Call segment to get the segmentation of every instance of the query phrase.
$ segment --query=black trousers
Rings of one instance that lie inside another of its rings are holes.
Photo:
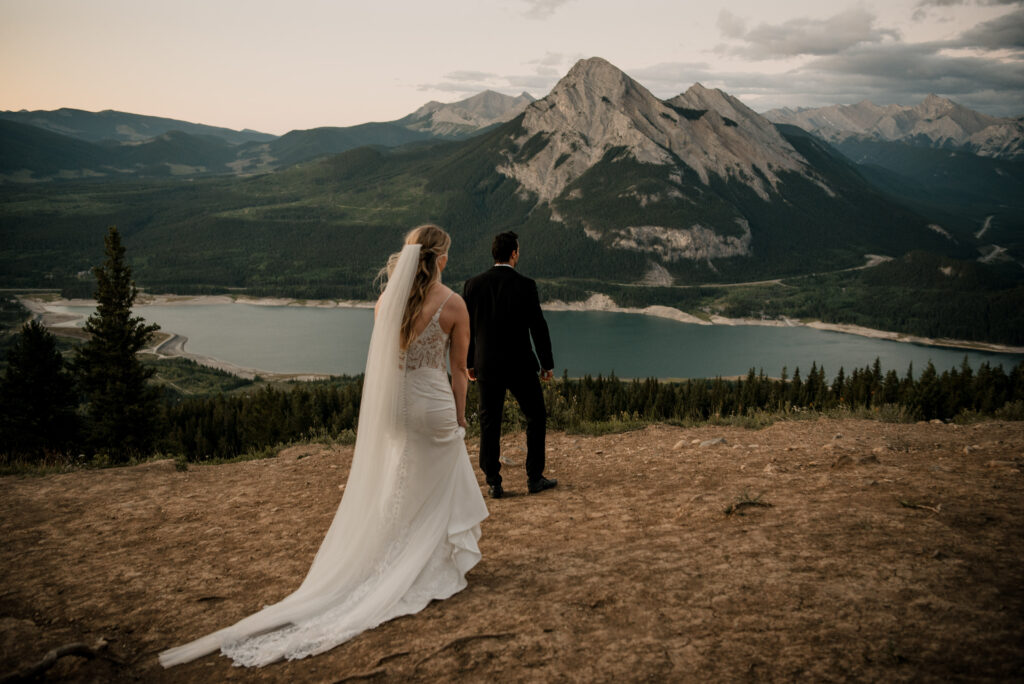
[[[546,411],[539,378],[536,372],[525,372],[508,377],[494,377],[482,378],[477,381],[479,396],[479,413],[481,429],[479,463],[489,485],[501,485],[502,479],[500,472],[501,466],[499,459],[502,416],[506,390],[511,392],[527,420],[527,448],[526,469],[528,481],[535,481],[543,476],[545,460]]]

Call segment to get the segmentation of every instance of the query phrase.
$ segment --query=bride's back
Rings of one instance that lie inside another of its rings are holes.
[[[424,300],[422,308],[413,326],[413,340],[425,330],[431,319],[441,306],[445,305],[441,311],[439,323],[442,330],[445,334],[450,333],[456,319],[454,312],[446,303],[453,294],[452,289],[437,282],[428,292]]]

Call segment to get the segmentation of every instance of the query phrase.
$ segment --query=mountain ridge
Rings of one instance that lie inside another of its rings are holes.
[[[296,164],[241,178],[197,178],[180,189],[162,185],[136,194],[111,192],[97,200],[90,222],[104,217],[124,228],[147,257],[146,275],[163,284],[191,279],[215,287],[282,287],[305,282],[312,292],[332,281],[354,287],[365,281],[367,264],[379,263],[384,235],[398,234],[410,224],[431,221],[447,227],[455,238],[453,277],[473,253],[486,253],[492,232],[514,229],[533,245],[532,267],[540,277],[611,278],[620,283],[737,282],[858,266],[866,253],[897,256],[915,248],[963,255],[975,242],[962,234],[954,241],[928,226],[937,221],[895,203],[866,181],[855,164],[824,142],[799,128],[773,125],[728,94],[697,84],[671,100],[661,100],[605,59],[593,58],[579,61],[547,96],[528,105],[516,118],[463,141],[422,140],[411,145],[364,147],[305,161],[301,158],[326,151],[330,141],[315,136],[343,136],[349,129],[315,129],[244,147],[250,155],[283,156],[270,145],[293,145]],[[16,202],[0,216],[0,222],[27,251],[41,247],[35,235],[75,226],[82,219],[71,206],[61,218],[36,216]],[[61,258],[70,274],[83,270],[82,260],[70,246]],[[36,260],[18,261],[20,282],[33,282]],[[191,250],[205,250],[205,257],[184,257]],[[190,144],[201,138],[169,136]]]
[[[536,99],[525,91],[518,96],[512,97],[489,89],[465,99],[451,103],[445,103],[430,101],[408,115],[393,122],[411,130],[430,133],[438,137],[457,138],[472,134],[496,124],[503,123],[515,117],[527,106]]]
[[[852,138],[874,139],[940,148],[962,149],[981,156],[1009,159],[1024,159],[1024,119],[994,117],[972,110],[949,99],[930,94],[915,106],[893,104],[881,106],[866,99],[856,104],[794,109],[783,108],[766,111],[763,115],[772,122],[796,125],[834,143],[843,142]]]
[[[499,158],[498,173],[517,184],[517,197],[536,207],[550,207],[551,218],[569,230],[579,230],[606,249],[632,251],[644,259],[649,276],[667,283],[699,262],[714,272],[720,267],[711,260],[745,258],[769,259],[786,245],[822,246],[843,234],[850,244],[893,244],[911,239],[935,246],[921,219],[892,207],[865,183],[848,160],[799,138],[794,139],[731,96],[696,85],[673,99],[661,100],[608,61],[596,57],[578,61],[548,95],[530,105],[494,141]],[[834,235],[824,240],[812,215],[819,211],[824,215],[839,215]],[[878,210],[907,219],[903,225],[880,232]],[[858,215],[862,224],[847,221]]]
[[[62,108],[55,110],[34,110],[0,111],[0,118],[34,126],[70,137],[93,142],[109,141],[122,142],[141,142],[173,130],[199,135],[214,135],[234,144],[256,141],[265,142],[278,136],[247,129],[238,130],[158,116],[144,115],[107,109],[96,112],[72,108]]]

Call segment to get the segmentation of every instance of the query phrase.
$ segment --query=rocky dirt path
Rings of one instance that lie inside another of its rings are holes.
[[[351,447],[295,446],[274,459],[175,471],[171,462],[43,477],[0,479],[0,677],[40,661],[48,649],[72,642],[109,642],[101,652],[119,661],[65,657],[48,674],[71,681],[212,681],[229,680],[325,682],[375,680],[465,681],[946,680],[1014,679],[1024,668],[1024,423],[992,422],[962,426],[822,420],[778,423],[766,429],[660,427],[595,438],[553,433],[549,440],[549,474],[561,480],[558,489],[527,497],[520,466],[505,467],[512,497],[492,502],[481,540],[483,560],[469,575],[469,587],[451,599],[372,630],[322,656],[246,671],[215,655],[165,672],[156,661],[158,651],[221,628],[297,588],[336,508],[351,459]],[[509,459],[521,463],[523,436],[507,437]]]

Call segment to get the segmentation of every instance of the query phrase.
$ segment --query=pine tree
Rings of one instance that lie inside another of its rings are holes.
[[[145,323],[141,317],[133,317],[131,309],[138,292],[125,259],[125,250],[116,227],[111,226],[105,239],[107,259],[103,266],[92,269],[97,281],[97,310],[87,321],[84,328],[91,338],[79,348],[75,363],[79,384],[87,404],[91,442],[95,450],[108,454],[114,462],[123,462],[136,455],[148,454],[153,443],[158,412],[157,391],[146,383],[155,371],[144,367],[136,355],[148,342],[159,326]]]
[[[67,371],[63,357],[57,348],[57,338],[37,321],[33,320],[23,325],[7,355],[7,367],[0,382],[0,452],[7,456],[16,455],[36,458],[48,453],[64,453],[75,442],[77,423],[75,411],[77,403],[71,376]]]

